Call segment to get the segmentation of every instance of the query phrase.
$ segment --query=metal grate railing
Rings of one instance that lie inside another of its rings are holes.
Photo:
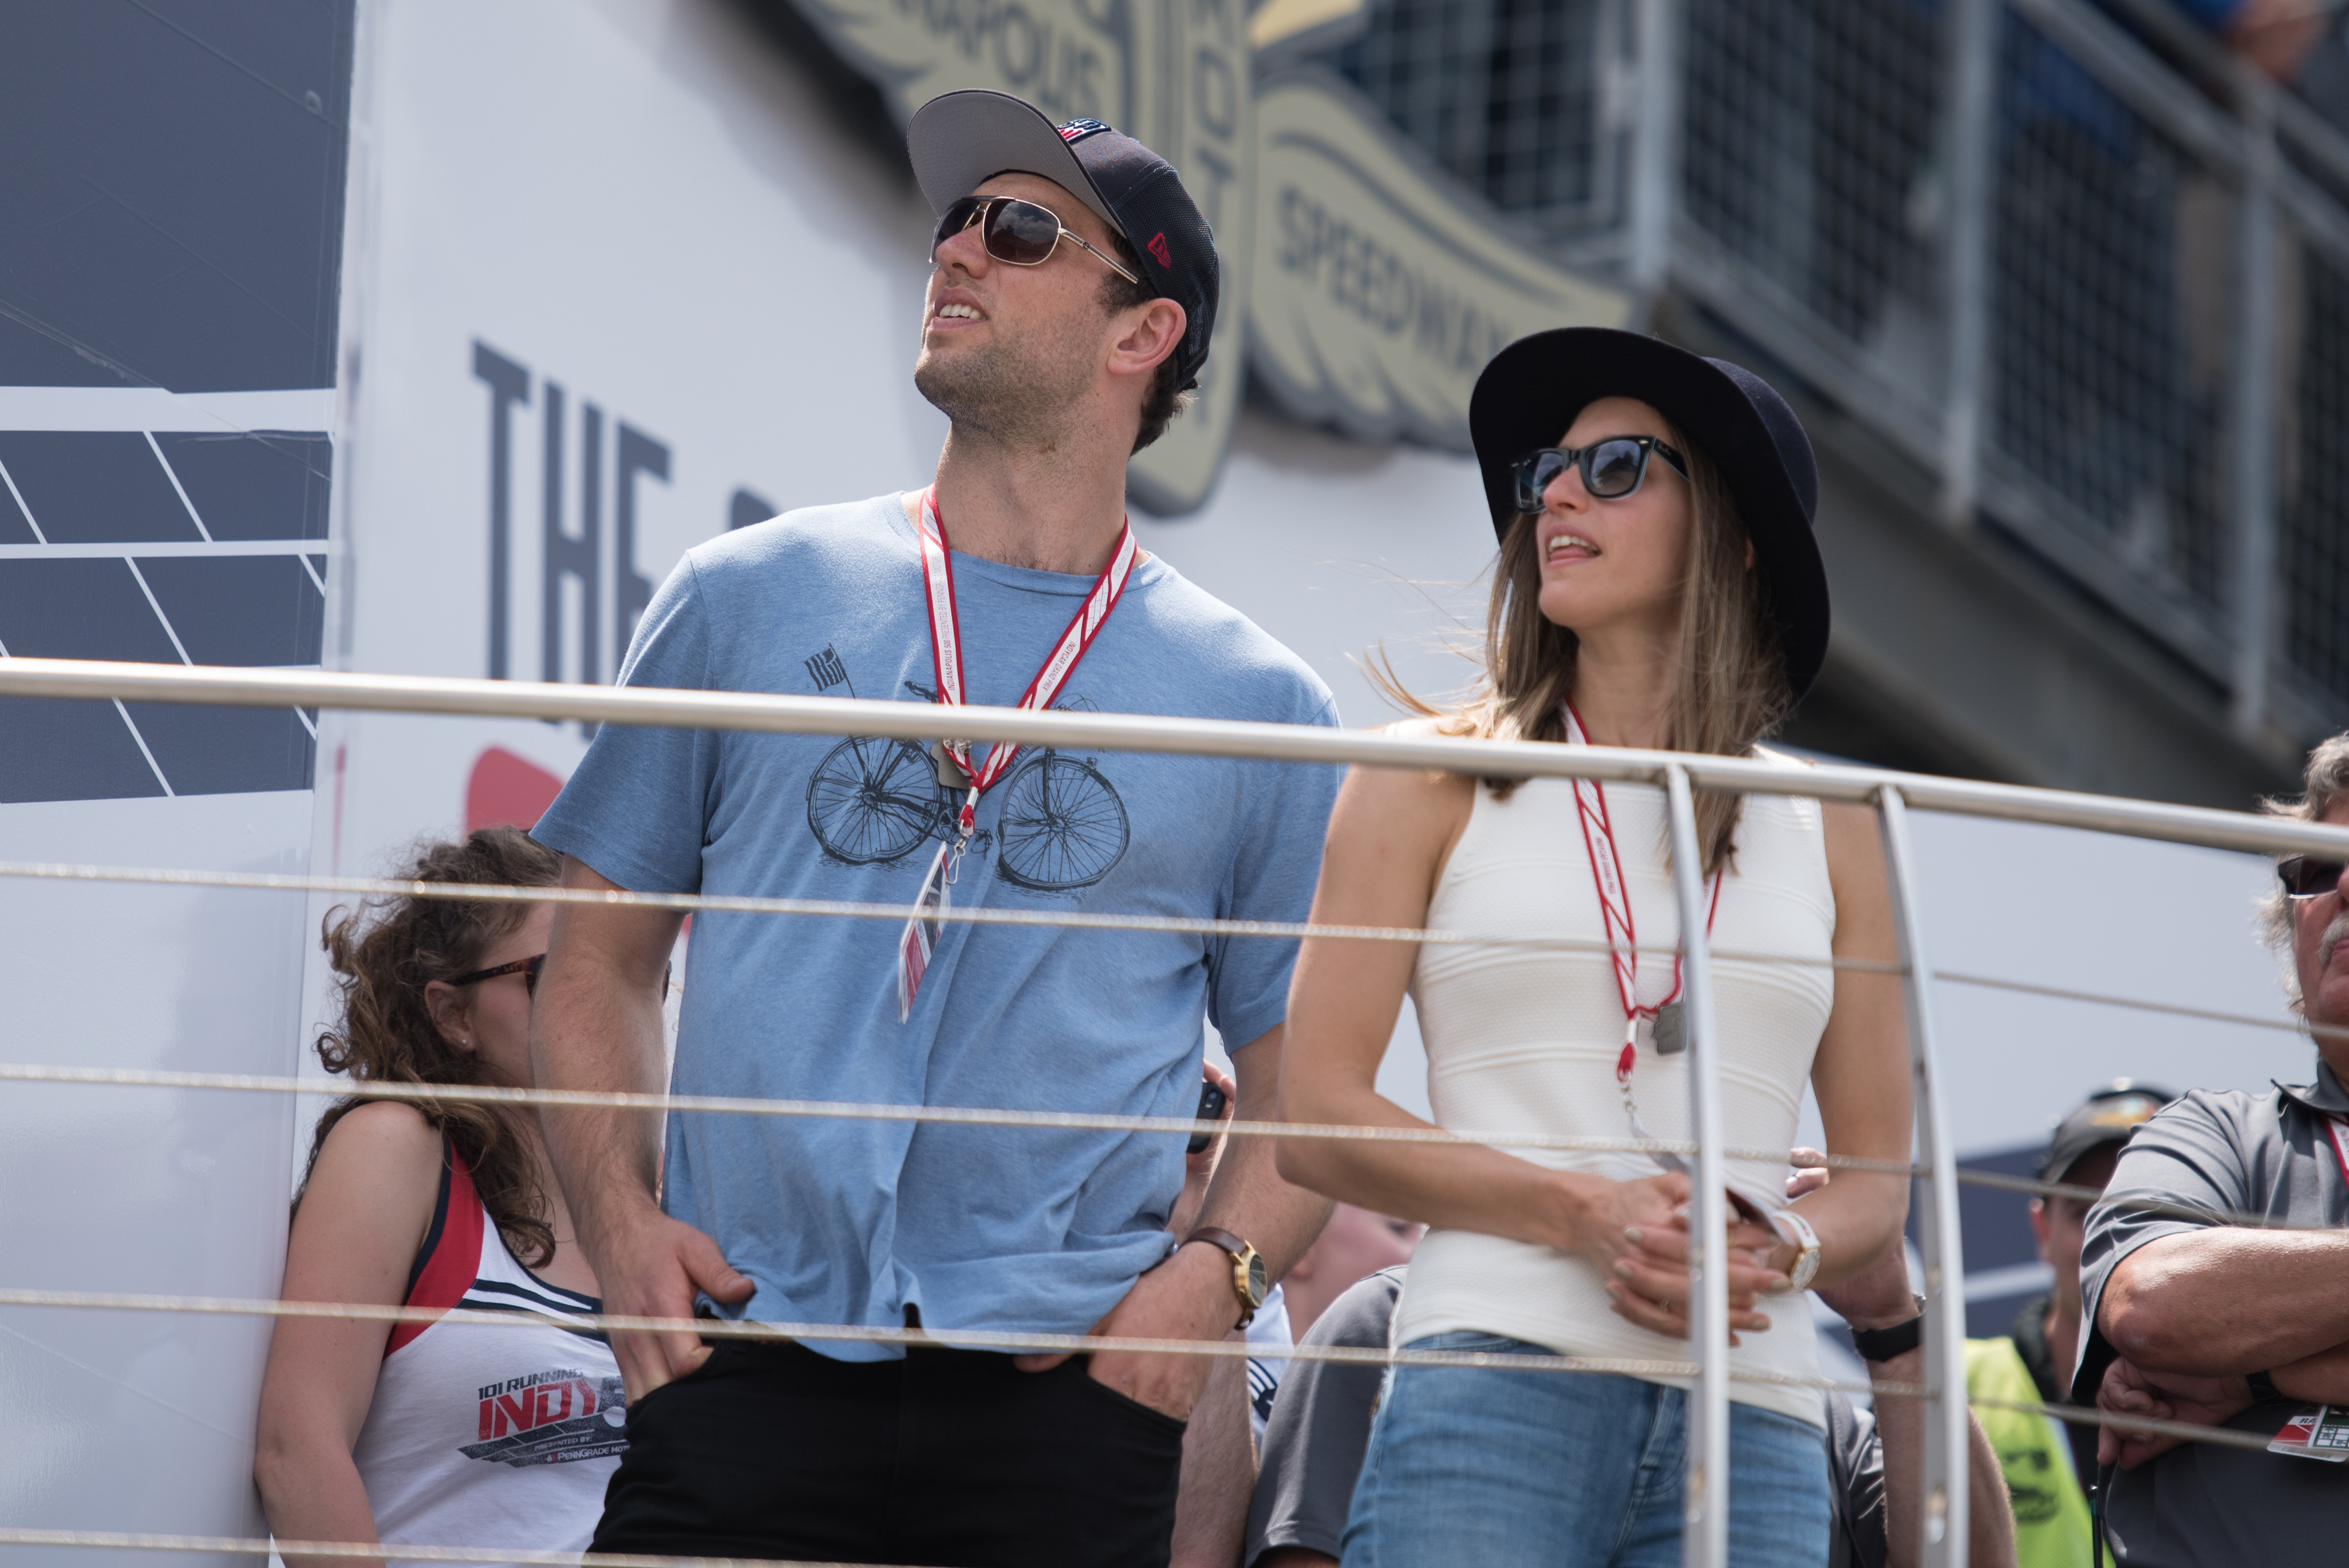
[[[1942,97],[1934,13],[1920,5],[1847,0],[1796,5],[1752,5],[1734,0],[1689,0],[1686,22],[1682,196],[1688,223],[1767,283],[1855,356],[1891,354],[1901,369],[1922,370],[1932,356],[1916,330],[1917,313],[1930,309],[1939,285],[1929,241],[1938,220],[1930,143]]]
[[[2083,24],[2074,40],[2010,12],[1999,45],[1986,455],[2020,471],[2048,527],[2064,529],[2157,603],[2221,634],[2231,558],[2226,526],[2231,351],[2244,315],[2238,270],[2239,182],[2214,153],[2236,150],[2215,139],[2199,150],[2170,129],[2192,112],[2149,88],[2127,95],[2080,63],[2093,33]]]
[[[1394,0],[1373,8],[1363,35],[1333,53],[1330,62],[1442,167],[1502,210],[1520,216],[1545,232],[1567,236],[1621,221],[1620,140],[1611,65],[1620,59],[1624,8],[1619,0]]]
[[[2315,738],[2349,719],[2349,140],[2338,124],[2255,71],[2168,0],[1372,0],[1368,32],[1332,58],[1439,165],[1558,241],[1562,253],[1696,301],[1940,478],[1943,520],[1961,530],[1987,517],[2226,692],[2245,736]],[[2349,13],[2324,56],[2349,63]]]

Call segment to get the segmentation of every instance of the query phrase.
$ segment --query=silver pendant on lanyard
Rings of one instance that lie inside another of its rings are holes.
[[[1680,960],[1675,954],[1672,985],[1663,1002],[1651,1008],[1637,1003],[1638,944],[1630,896],[1614,836],[1604,786],[1594,780],[1577,779],[1571,781],[1605,934],[1610,946],[1609,960],[1626,1021],[1624,1041],[1615,1071],[1631,1137],[1659,1142],[1640,1119],[1631,1085],[1638,1057],[1638,1027],[1642,1017],[1652,1018],[1651,1037],[1660,1057],[1681,1054],[1688,1044]],[[1563,714],[1569,744],[1588,745],[1578,714],[1567,704]],[[1665,1170],[1686,1172],[1687,1161],[1671,1151],[1654,1150],[1650,1156]],[[1718,904],[1723,872],[1716,869],[1706,924],[1708,937]]]

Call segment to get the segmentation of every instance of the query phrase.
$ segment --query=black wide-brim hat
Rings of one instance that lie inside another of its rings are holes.
[[[1603,397],[1629,397],[1652,405],[1715,465],[1731,490],[1753,544],[1765,620],[1776,636],[1793,696],[1800,699],[1814,686],[1825,659],[1830,630],[1829,588],[1813,530],[1818,479],[1812,447],[1795,414],[1768,383],[1739,365],[1702,356],[1639,333],[1577,326],[1535,334],[1508,346],[1485,366],[1471,395],[1469,423],[1496,532],[1504,535],[1517,514],[1512,466],[1532,449],[1556,446],[1582,408]]]

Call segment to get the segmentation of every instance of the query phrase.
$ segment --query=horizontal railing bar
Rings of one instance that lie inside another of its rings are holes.
[[[1656,1377],[1692,1377],[1696,1365],[1684,1361],[1466,1351],[1423,1351],[1336,1346],[1252,1344],[1245,1340],[1201,1340],[1004,1330],[892,1326],[589,1313],[554,1315],[537,1312],[136,1293],[85,1292],[0,1287],[0,1307],[34,1307],[429,1325],[444,1321],[469,1326],[505,1328],[555,1324],[605,1332],[690,1333],[706,1339],[788,1343],[794,1340],[1041,1354],[1131,1353],[1384,1366],[1400,1365],[1602,1373]],[[1738,1374],[1749,1381],[1802,1387],[1829,1386],[1823,1381],[1755,1368]]]
[[[284,1558],[319,1557],[491,1565],[521,1563],[530,1568],[848,1568],[845,1564],[801,1561],[561,1552],[536,1549],[388,1544],[371,1542],[337,1542],[0,1526],[0,1545],[191,1553],[258,1556],[274,1553]],[[2088,1408],[1969,1396],[1970,1405],[2025,1411],[2060,1419],[2249,1449],[2266,1448],[2269,1439],[2255,1434]],[[1878,1397],[1919,1398],[1925,1391],[1912,1385],[1879,1382],[1866,1387]],[[1859,1387],[1821,1379],[1820,1385],[1857,1392]],[[1411,1353],[1371,1351],[1382,1359]]]
[[[1046,909],[1033,910],[966,904],[933,909],[884,902],[652,892],[526,884],[470,883],[153,867],[120,867],[57,862],[0,861],[0,878],[335,893],[367,899],[395,898],[652,908],[688,913],[746,913],[905,922],[918,912],[939,923],[1277,939],[1400,942],[1423,944],[1549,948],[1594,953],[1629,952],[1670,956],[1679,953],[1677,944],[1627,944],[1561,933],[1482,934],[1430,928],[1367,926]],[[1714,949],[1724,961],[1902,975],[1903,965],[1886,961],[1737,949]]]
[[[347,1096],[420,1103],[496,1104],[760,1115],[787,1118],[854,1119],[1189,1135],[1198,1134],[1544,1149],[1566,1151],[1692,1154],[1694,1141],[1554,1134],[1461,1131],[1434,1127],[1397,1127],[1226,1119],[1219,1121],[1140,1115],[594,1090],[560,1090],[498,1086],[304,1078],[291,1076],[0,1063],[0,1082],[42,1082],[72,1085]],[[1918,1171],[1907,1162],[1827,1155],[1824,1162],[1832,1169],[1912,1176]],[[1786,1163],[1791,1150],[1725,1150],[1728,1158]]]
[[[914,905],[874,902],[643,892],[510,884],[484,884],[0,860],[0,878],[340,893],[364,898],[408,897],[462,901],[575,903],[657,908],[687,913],[730,913],[904,921],[916,913]],[[1130,932],[1157,932],[1263,939],[1378,941],[1444,945],[1535,947],[1579,952],[1629,952],[1670,956],[1680,952],[1677,944],[1626,944],[1569,934],[1535,932],[1491,934],[1426,928],[1381,927],[957,905],[928,912],[945,923]],[[2258,1016],[1951,970],[1936,970],[1935,981],[2313,1037],[2349,1038],[2349,1026],[2313,1025],[2302,1019]],[[1902,975],[1908,971],[1897,962],[1714,947],[1713,955],[1723,962]]]
[[[1693,1153],[1693,1140],[1463,1131],[1430,1127],[1398,1127],[1232,1119],[1209,1121],[1176,1117],[592,1090],[560,1090],[473,1085],[443,1085],[144,1068],[0,1063],[0,1082],[289,1094],[422,1103],[541,1106],[1011,1127],[1190,1135],[1197,1134],[1546,1149],[1579,1152]],[[2210,1223],[2258,1229],[2329,1231],[2338,1227],[2282,1222],[2262,1214],[2180,1204],[2148,1197],[2112,1197],[2100,1191],[1959,1165],[1954,1173],[1959,1182],[2043,1197],[2065,1197]],[[1732,1147],[1723,1151],[1732,1159],[1916,1179],[1930,1173],[1913,1162],[1791,1150],[1773,1150]]]
[[[1011,1331],[915,1328],[596,1314],[563,1315],[353,1303],[296,1301],[138,1293],[71,1292],[29,1288],[0,1288],[0,1308],[46,1308],[429,1325],[443,1321],[471,1326],[522,1329],[552,1321],[609,1332],[688,1332],[705,1339],[787,1343],[801,1340],[1033,1353],[1133,1353],[1380,1367],[1409,1366],[1691,1378],[1698,1372],[1692,1362],[1490,1352],[1131,1337]],[[2243,1433],[2089,1408],[1969,1397],[1969,1403],[2035,1411],[2059,1419],[2248,1447]],[[1732,1367],[1730,1377],[1741,1382],[1904,1398],[1926,1397],[1919,1385],[1888,1381],[1863,1383],[1779,1373],[1757,1367]]]
[[[1937,982],[2133,1010],[2195,1020],[2298,1034],[2316,1037],[2349,1039],[2349,1026],[2315,1025],[2292,1016],[2267,1017],[2172,1003],[1937,968],[1931,977]]]
[[[1884,784],[1897,784],[1913,809],[2067,827],[2257,853],[2349,851],[2349,829],[2195,807],[1943,778],[1837,764],[1795,768],[1762,759],[1534,742],[1401,735],[1309,726],[975,707],[957,707],[948,722],[936,705],[819,696],[575,686],[472,679],[0,657],[0,696],[155,701],[584,721],[662,727],[877,737],[927,742],[950,728],[959,739],[1142,752],[1437,770],[1483,777],[1579,778],[1661,786],[1667,766],[1682,764],[1698,788],[1868,803]]]
[[[439,1563],[519,1568],[848,1568],[847,1564],[812,1561],[683,1556],[641,1553],[603,1553],[511,1547],[487,1548],[305,1540],[296,1538],[247,1538],[195,1534],[70,1530],[0,1526],[0,1545],[199,1553],[254,1557],[352,1559],[399,1563]]]

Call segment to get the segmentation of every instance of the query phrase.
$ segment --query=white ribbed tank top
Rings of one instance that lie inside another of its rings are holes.
[[[1625,1022],[1606,953],[1433,944],[1421,948],[1411,989],[1425,1046],[1433,1119],[1447,1130],[1622,1138],[1630,1134],[1614,1074]],[[1419,1243],[1397,1314],[1394,1343],[1459,1330],[1505,1335],[1563,1354],[1612,1358],[1688,1360],[1690,1346],[1640,1328],[1611,1312],[1599,1270],[1583,1254],[1464,1231],[1434,1229]],[[1570,780],[1533,779],[1503,802],[1479,784],[1470,819],[1429,904],[1428,927],[1463,932],[1542,932],[1605,939]],[[1831,968],[1715,959],[1713,973],[1721,1051],[1723,1140],[1732,1148],[1785,1150],[1794,1142],[1805,1084],[1833,1001]],[[1819,803],[1807,798],[1747,796],[1713,934],[1716,948],[1829,959],[1835,915]],[[1664,851],[1664,793],[1657,788],[1609,784],[1606,795],[1640,944],[1677,943],[1681,930]],[[1773,1326],[1731,1352],[1736,1366],[1816,1377],[1816,1338],[1806,1295],[1764,1298]],[[1642,1122],[1657,1139],[1691,1137],[1686,1053],[1660,1057],[1643,1024],[1633,1082]],[[1627,1180],[1656,1175],[1661,1169],[1642,1154],[1517,1149],[1507,1152],[1548,1167]],[[1736,1379],[1731,1398],[1825,1426],[1818,1391]],[[1639,963],[1639,1003],[1660,1003],[1673,983],[1671,956],[1647,953]],[[1785,1162],[1731,1161],[1732,1179],[1782,1191]]]

